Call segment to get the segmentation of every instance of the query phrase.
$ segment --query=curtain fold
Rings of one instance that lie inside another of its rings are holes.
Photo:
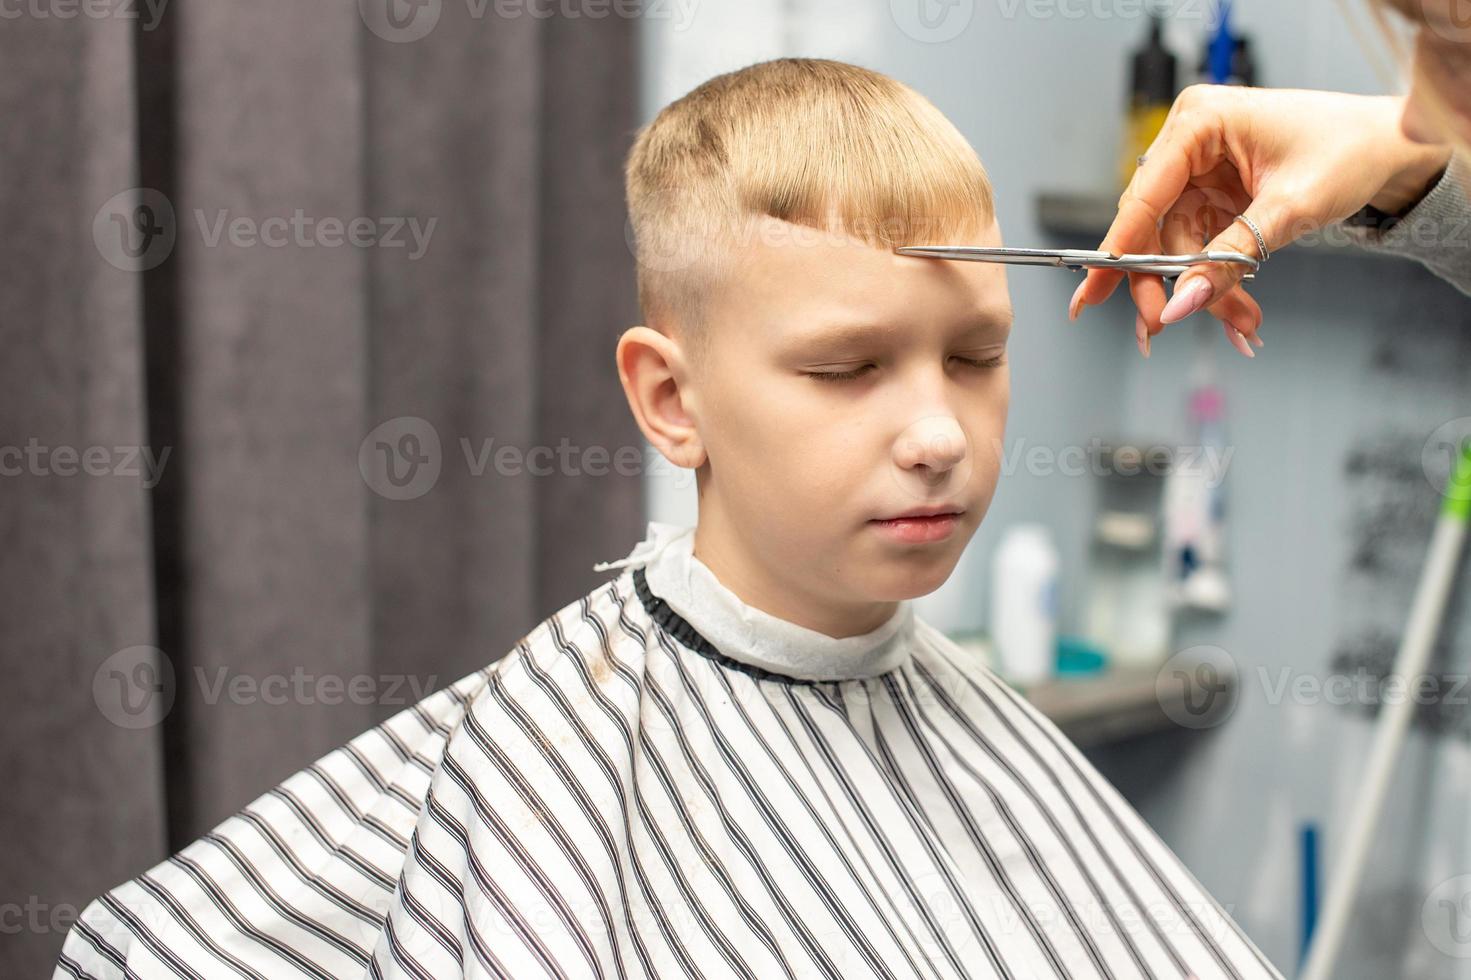
[[[3,552],[0,654],[4,659],[0,898],[21,928],[0,944],[0,976],[46,976],[76,911],[97,894],[145,869],[353,734],[505,653],[532,625],[597,584],[592,562],[627,553],[643,526],[641,473],[586,463],[643,447],[612,364],[618,332],[637,318],[632,257],[625,242],[621,165],[637,125],[636,22],[624,17],[543,17],[470,2],[174,0],[161,17],[16,17],[0,33],[6,127],[0,128],[5,275],[0,281],[0,481]]]

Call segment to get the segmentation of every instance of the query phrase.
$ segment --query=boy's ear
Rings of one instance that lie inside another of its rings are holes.
[[[658,331],[643,325],[635,325],[621,335],[615,354],[619,375],[630,407],[640,428],[649,442],[676,466],[697,470],[706,460],[705,448],[689,411],[690,379],[682,349],[676,341]]]

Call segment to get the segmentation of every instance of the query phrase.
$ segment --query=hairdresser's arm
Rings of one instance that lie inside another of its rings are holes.
[[[1471,295],[1471,182],[1471,160],[1457,153],[1442,173],[1421,196],[1396,207],[1392,202],[1383,207],[1370,205],[1343,221],[1342,231],[1349,241],[1372,251],[1415,259],[1467,295]]]
[[[1244,222],[1232,220],[1243,212],[1259,226],[1271,251],[1361,211],[1367,204],[1392,214],[1417,200],[1448,166],[1450,148],[1414,143],[1400,132],[1401,99],[1315,91],[1198,85],[1186,89],[1177,99],[1162,130],[1119,202],[1119,212],[1099,248],[1113,252],[1195,252],[1204,248],[1258,255],[1257,240]],[[1244,354],[1261,323],[1261,309],[1240,285],[1241,266],[1213,262],[1180,275],[1168,303],[1161,277],[1129,273],[1131,293],[1139,313],[1136,329],[1146,353],[1149,337],[1202,307],[1224,322],[1227,334]],[[1070,316],[1086,305],[1102,303],[1114,290],[1124,274],[1092,269],[1074,298]]]

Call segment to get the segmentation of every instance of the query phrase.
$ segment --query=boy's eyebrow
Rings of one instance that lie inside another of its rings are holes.
[[[905,329],[900,325],[889,323],[842,322],[800,332],[790,338],[789,345],[806,353],[819,353],[837,351],[869,341],[883,341]],[[1004,338],[1013,326],[1014,316],[1012,308],[1008,306],[981,311],[956,333],[958,337],[965,338],[978,334]]]

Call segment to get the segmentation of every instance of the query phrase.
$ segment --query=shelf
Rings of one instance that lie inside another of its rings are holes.
[[[1024,696],[1050,719],[1081,749],[1160,731],[1186,729],[1174,719],[1192,717],[1185,707],[1192,697],[1197,705],[1203,696],[1235,698],[1237,680],[1234,675],[1218,676],[1217,683],[1225,686],[1208,695],[1199,685],[1197,672],[1186,670],[1181,675],[1188,683],[1157,685],[1158,670],[1154,668],[1117,668],[1097,675],[1059,678],[1021,689]]]
[[[1163,686],[1156,683],[1161,667],[1116,667],[1094,674],[1063,676],[1033,685],[1012,685],[1030,702],[1059,727],[1076,745],[1083,748],[1116,742],[1150,733],[1211,727],[1217,716],[1230,710],[1237,695],[1238,680],[1234,672],[1212,659],[1205,668],[1191,669],[1208,661],[1173,663],[1182,670]],[[990,639],[978,630],[947,634],[961,649],[995,672],[996,664]],[[1215,710],[1203,718],[1187,706],[1203,704]],[[1208,692],[1200,681],[1203,672],[1209,676],[1213,688]],[[1185,719],[1183,726],[1174,719]],[[1197,719],[1203,724],[1189,724]]]

